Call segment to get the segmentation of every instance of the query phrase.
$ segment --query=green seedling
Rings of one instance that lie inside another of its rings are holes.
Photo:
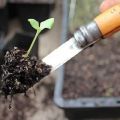
[[[49,18],[51,19],[48,19],[40,23],[36,20],[34,19],[28,19],[28,20],[30,24],[36,31],[35,37],[34,37],[32,42],[26,54],[22,56],[27,57],[28,57],[28,56],[30,53],[37,38],[43,29],[44,31],[45,28],[50,29],[51,29],[54,23],[54,18]]]

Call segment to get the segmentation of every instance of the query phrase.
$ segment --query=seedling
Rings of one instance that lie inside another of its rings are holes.
[[[28,20],[33,28],[36,30],[36,33],[34,38],[30,46],[30,47],[26,53],[26,51],[22,49],[22,50],[16,47],[15,47],[11,50],[7,51],[4,57],[4,62],[1,66],[2,72],[0,83],[0,93],[1,93],[6,96],[9,95],[13,96],[14,94],[21,93],[26,93],[26,92],[29,88],[34,87],[32,86],[41,80],[41,79],[49,74],[51,70],[51,66],[44,63],[40,60],[39,60],[35,57],[30,57],[29,55],[37,38],[41,31],[45,29],[45,28],[50,29],[52,28],[54,22],[54,18],[50,18],[50,19],[44,21],[40,23],[37,21],[33,19],[28,19]]]
[[[43,30],[46,28],[49,29],[51,29],[54,23],[54,18],[49,18],[51,19],[48,19],[40,23],[36,20],[34,19],[28,19],[28,21],[29,21],[31,25],[36,31],[35,37],[34,37],[32,42],[27,52],[24,56],[24,57],[28,57],[28,56],[30,53],[36,40],[38,36],[41,32]]]

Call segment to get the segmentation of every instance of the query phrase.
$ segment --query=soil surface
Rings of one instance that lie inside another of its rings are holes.
[[[18,49],[17,47],[13,47],[15,48],[11,50],[6,52],[4,59],[4,64],[1,65],[2,74],[1,76],[0,87],[1,93],[5,95],[5,96],[9,95],[13,95],[17,93],[27,93],[25,92],[35,84],[38,82],[44,77],[49,74],[51,70],[51,66],[47,65],[40,60],[39,60],[35,57],[23,57],[23,56],[26,52],[26,51]]]
[[[102,41],[98,43],[92,47],[87,49],[82,53],[78,55],[68,62],[65,66],[65,77],[64,86],[63,95],[65,99],[71,98],[88,97],[110,97],[114,96],[115,97],[119,97],[120,95],[120,41],[119,39],[115,40],[113,40],[114,38],[112,40],[108,40]]]

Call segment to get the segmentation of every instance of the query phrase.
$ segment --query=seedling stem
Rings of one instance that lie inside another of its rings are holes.
[[[36,40],[39,34],[39,32],[37,31],[33,40],[26,54],[26,57],[29,56],[30,53]]]

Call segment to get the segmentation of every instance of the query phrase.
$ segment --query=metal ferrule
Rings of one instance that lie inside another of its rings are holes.
[[[88,45],[93,43],[95,41],[102,38],[102,35],[96,23],[97,22],[93,22],[89,23],[89,24],[85,26],[81,26],[79,30],[74,33],[74,38],[75,38],[77,42],[80,47],[84,47]]]

